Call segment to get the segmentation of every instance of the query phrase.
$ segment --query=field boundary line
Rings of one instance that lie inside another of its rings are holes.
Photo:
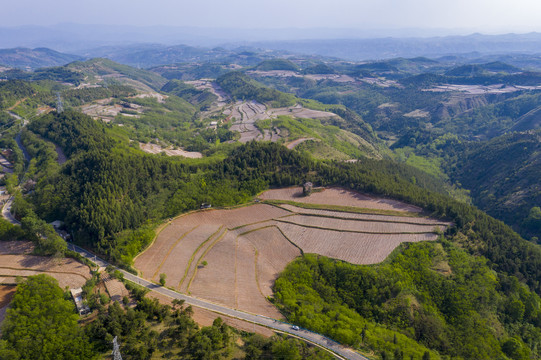
[[[217,237],[215,241],[205,249],[201,256],[198,258],[192,277],[191,277],[186,289],[186,292],[188,292],[193,280],[194,280],[198,270],[198,265],[205,255],[213,248],[215,244],[221,240],[227,234],[228,230],[226,228],[221,234],[221,235]]]
[[[136,259],[144,253],[150,248],[152,247],[160,233],[166,228],[171,225],[170,221],[169,223],[163,223],[155,230],[156,232],[154,237],[150,244],[145,247],[145,249],[144,249],[133,258],[133,263],[135,263]]]
[[[171,226],[173,221],[177,219],[195,212],[199,210],[193,210],[182,214],[180,214],[170,219],[173,219],[165,222],[163,222],[160,226],[159,225],[155,231],[157,231],[151,243],[143,250],[133,258],[133,262],[135,263],[136,259],[149,249],[155,242],[157,238],[162,231],[169,226]]]
[[[371,234],[369,235],[409,235],[432,234],[438,234],[434,231],[418,232],[391,232],[393,233],[385,232],[371,232],[367,231],[345,230],[337,229],[321,227],[314,225],[305,225],[283,220],[278,219],[274,219],[274,221],[287,224],[294,225],[301,227],[310,228],[321,230],[333,231],[337,232],[346,233]]]
[[[186,237],[186,236],[200,226],[198,225],[193,228],[185,233],[175,241],[173,245],[171,246],[163,259],[156,270],[151,279],[151,281],[156,278],[156,277],[171,253],[181,240]]]
[[[62,274],[73,275],[81,277],[85,279],[85,280],[89,280],[85,276],[79,273],[68,271],[47,270],[41,269],[24,268],[20,268],[5,266],[0,266],[0,276],[20,276],[18,275],[3,275],[1,270],[5,269],[19,271],[28,271],[44,273]],[[32,275],[27,275],[30,276]]]
[[[205,244],[213,237],[219,233],[221,232],[221,231],[224,227],[224,225],[222,225],[204,241],[201,243],[199,245],[193,252],[190,258],[186,267],[184,275],[181,279],[178,286],[178,289],[180,289],[189,272],[189,270],[197,253],[201,248]]]
[[[252,229],[242,233],[238,234],[238,236],[243,236],[249,234],[253,232],[259,231],[264,229],[276,226],[275,224],[272,224],[264,226],[258,228]],[[272,219],[268,220],[266,221],[275,221]]]
[[[302,257],[304,254],[304,252],[302,248],[291,240],[282,230],[278,225],[273,225],[277,228],[284,238],[300,251]]]
[[[254,243],[250,240],[249,239],[245,239],[252,247],[253,248],[255,253],[254,257],[255,273],[255,278],[256,284],[260,293],[265,300],[270,303],[266,297],[262,292],[259,280],[258,264],[259,252],[257,248]],[[269,226],[268,228],[272,227],[273,226]]]
[[[283,204],[290,205],[302,208],[309,209],[326,210],[350,213],[370,214],[377,215],[391,216],[414,217],[423,217],[413,212],[393,210],[374,209],[356,207],[350,206],[345,206],[325,204],[319,204],[305,203],[297,202],[289,200],[280,200],[270,199],[268,200],[262,200],[262,203],[276,206],[283,209],[283,208],[278,205]],[[290,211],[292,210],[284,209]]]
[[[272,218],[268,218],[270,219],[267,219],[251,223],[241,225],[231,228],[228,229],[232,231],[240,229],[244,227],[246,227],[263,223],[267,222],[272,221]]]
[[[290,217],[296,215],[327,218],[333,219],[350,221],[369,222],[388,223],[399,224],[403,224],[425,226],[443,226],[447,227],[450,224],[441,222],[441,223],[437,222],[433,223],[419,223],[403,220],[405,221],[395,220],[372,219],[350,218],[330,215],[318,214],[299,212],[283,216],[275,219],[281,219],[286,217]],[[374,214],[365,214],[368,215],[376,215]],[[397,216],[389,216],[392,217],[399,217]],[[387,214],[383,216],[388,216]]]
[[[275,203],[271,201],[273,200],[261,200],[260,204],[261,203],[274,207],[281,209],[285,211],[287,211],[291,213],[295,213],[295,212],[289,209],[282,207],[280,203]]]

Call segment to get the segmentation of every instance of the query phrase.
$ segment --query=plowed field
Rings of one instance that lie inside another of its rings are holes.
[[[5,277],[18,277],[16,276],[26,277],[43,273],[49,275],[58,280],[60,288],[64,288],[67,286],[71,288],[81,287],[91,276],[90,271],[88,267],[72,259],[53,259],[45,257],[26,255],[0,255],[0,276]]]
[[[309,197],[301,197],[301,187],[266,191],[259,198],[273,200],[273,204],[258,204],[230,210],[208,210],[195,212],[176,218],[160,232],[152,246],[135,260],[135,266],[145,278],[157,281],[159,274],[167,274],[166,286],[205,299],[243,310],[276,318],[282,317],[266,297],[272,296],[272,287],[276,278],[286,265],[303,252],[319,254],[357,264],[371,264],[383,261],[400,243],[433,240],[437,239],[437,232],[451,225],[446,222],[419,216],[422,209],[397,201],[373,197],[339,188],[330,188],[313,194]],[[289,204],[276,204],[285,201],[317,205],[318,209],[309,209]],[[362,209],[375,209],[397,214],[397,216],[363,213]]]
[[[418,213],[422,211],[421,208],[395,200],[370,196],[340,188],[328,188],[321,191],[312,193],[309,197],[304,197],[302,191],[302,187],[293,187],[287,188],[269,190],[260,195],[261,198],[267,200],[280,200],[293,201],[302,203],[328,205],[345,206],[370,209],[398,211],[404,211]]]

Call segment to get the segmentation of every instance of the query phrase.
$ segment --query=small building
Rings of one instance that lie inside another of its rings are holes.
[[[80,315],[84,315],[90,313],[90,308],[85,304],[84,304],[82,296],[83,293],[82,288],[78,288],[74,289],[71,289],[70,291],[76,305],[78,312]]]

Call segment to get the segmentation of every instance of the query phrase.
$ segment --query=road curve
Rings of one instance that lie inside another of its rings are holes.
[[[14,216],[12,215],[10,210],[12,205],[13,197],[10,197],[1,209],[1,213],[4,218],[12,224],[15,225],[20,225],[20,222],[16,220]]]
[[[343,346],[332,340],[322,335],[303,329],[293,330],[291,324],[285,323],[271,318],[242,311],[230,308],[204,300],[199,299],[192,296],[188,296],[158,285],[149,281],[134,275],[126,271],[119,269],[123,274],[126,279],[154,291],[174,299],[184,300],[186,304],[190,305],[224,315],[240,319],[276,330],[303,339],[327,349],[339,356],[339,357],[351,360],[368,360],[367,358],[352,350]],[[106,267],[109,263],[89,252],[73,244],[69,244],[69,249],[73,250],[102,267]]]

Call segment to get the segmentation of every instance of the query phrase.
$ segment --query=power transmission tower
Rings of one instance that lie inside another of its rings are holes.
[[[64,111],[63,106],[62,100],[60,96],[60,92],[56,92],[57,98],[57,103],[56,107],[57,109],[57,113],[62,113]]]
[[[119,346],[117,340],[117,336],[115,336],[115,337],[113,340],[113,353],[112,353],[114,360],[122,360],[121,354],[119,348]]]

